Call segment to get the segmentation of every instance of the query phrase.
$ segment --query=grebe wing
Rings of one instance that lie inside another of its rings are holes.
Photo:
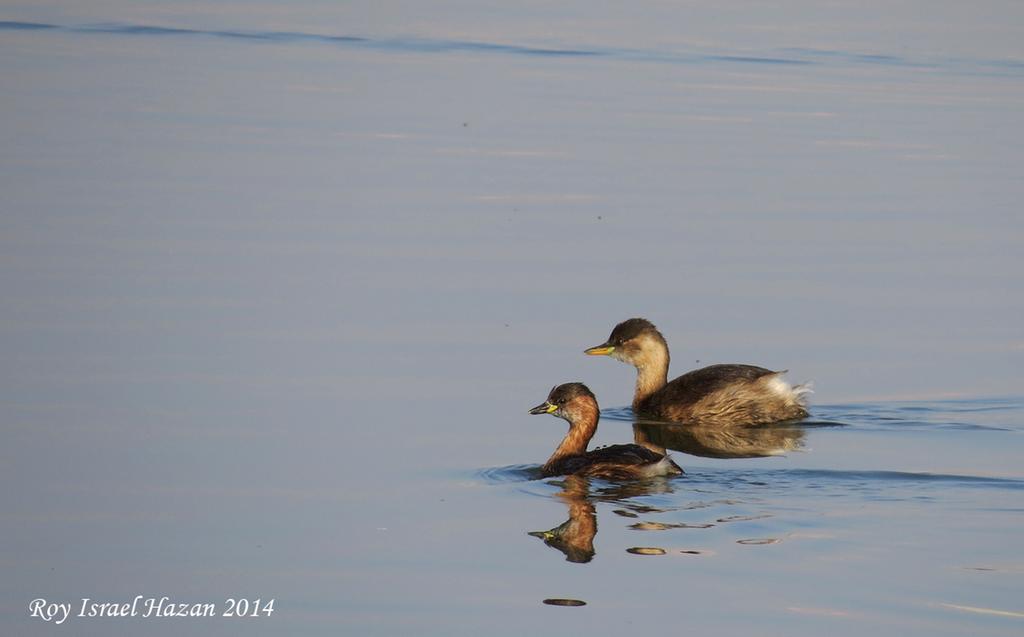
[[[658,393],[660,399],[672,402],[693,402],[708,394],[736,383],[746,383],[754,381],[765,376],[783,373],[752,365],[738,364],[716,364],[688,372],[666,384]]]

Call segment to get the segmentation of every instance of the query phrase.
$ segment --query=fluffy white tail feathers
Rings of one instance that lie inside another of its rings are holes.
[[[808,382],[794,386],[781,377],[786,371],[782,371],[772,376],[769,381],[769,387],[782,398],[787,401],[806,407],[809,394],[813,393],[813,382]]]

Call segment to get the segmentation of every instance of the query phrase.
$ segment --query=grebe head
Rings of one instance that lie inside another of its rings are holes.
[[[631,318],[616,325],[606,342],[600,345],[589,348],[583,352],[589,355],[606,355],[637,367],[646,367],[654,357],[661,357],[667,354],[667,344],[661,334],[651,322],[642,318]]]
[[[565,419],[571,424],[582,420],[588,417],[596,417],[599,412],[596,397],[584,384],[576,382],[555,386],[550,392],[545,402],[529,410],[529,413],[535,415],[547,413]]]

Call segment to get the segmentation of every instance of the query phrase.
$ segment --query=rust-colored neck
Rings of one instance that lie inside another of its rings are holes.
[[[576,401],[572,406],[569,431],[544,466],[545,470],[553,468],[559,461],[565,458],[586,453],[588,444],[596,431],[599,415],[597,406],[580,401]]]
[[[551,532],[557,541],[554,545],[565,554],[571,562],[588,562],[595,554],[593,542],[597,531],[597,523],[595,506],[589,499],[589,481],[578,475],[570,475],[565,478],[562,491],[556,495],[568,505],[569,519]]]

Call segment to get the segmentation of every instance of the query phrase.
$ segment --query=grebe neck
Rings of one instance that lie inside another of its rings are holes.
[[[636,366],[637,376],[635,391],[632,405],[635,411],[643,401],[666,385],[670,358],[668,350],[666,346],[659,344],[660,346],[650,348]]]
[[[543,466],[544,470],[553,469],[557,463],[568,457],[585,454],[589,443],[596,430],[599,417],[599,413],[596,407],[589,407],[579,414],[570,424],[569,431],[551,456]]]

